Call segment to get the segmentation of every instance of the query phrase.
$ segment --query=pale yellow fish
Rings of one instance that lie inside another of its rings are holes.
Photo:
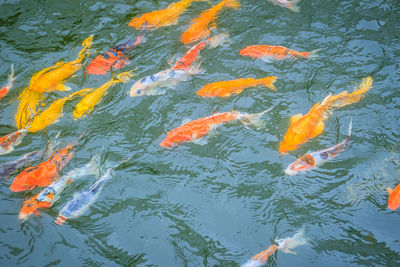
[[[119,74],[116,78],[112,78],[112,79],[101,86],[87,95],[79,102],[75,108],[73,114],[75,118],[79,118],[93,110],[94,108],[105,94],[106,94],[107,90],[113,85],[117,83],[126,82],[132,77],[135,76],[131,73],[134,71],[129,71],[131,72],[126,72]]]
[[[70,89],[63,84],[65,79],[66,79],[82,68],[82,62],[85,57],[90,54],[88,50],[92,44],[93,36],[91,35],[81,43],[83,47],[78,56],[76,60],[65,63],[61,61],[55,64],[54,66],[46,68],[33,75],[29,85],[30,89],[39,93],[49,92],[54,90],[65,91]]]
[[[87,94],[93,90],[93,88],[85,88],[73,93],[66,97],[56,100],[45,110],[36,116],[35,116],[33,120],[28,127],[29,132],[36,132],[41,130],[45,128],[49,125],[52,124],[58,120],[63,114],[62,115],[62,110],[66,102],[76,95],[83,96]]]

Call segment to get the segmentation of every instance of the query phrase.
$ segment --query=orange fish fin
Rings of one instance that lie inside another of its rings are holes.
[[[393,191],[393,189],[391,188],[387,188],[387,191],[390,195]]]
[[[71,89],[72,88],[68,87],[63,84],[58,84],[55,88],[55,90],[62,91],[70,91]]]
[[[316,125],[313,130],[311,134],[310,138],[313,138],[319,135],[323,132],[324,128],[324,124],[322,121],[317,124]]]
[[[302,118],[304,116],[300,113],[298,114],[297,114],[291,117],[290,119],[290,123],[293,124]]]

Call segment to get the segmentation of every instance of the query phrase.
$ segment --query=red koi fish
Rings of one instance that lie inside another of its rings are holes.
[[[306,58],[313,58],[317,57],[317,52],[320,50],[315,50],[308,52],[302,52],[293,50],[282,46],[260,45],[251,45],[253,46],[248,46],[240,50],[240,55],[245,56],[262,59],[267,62],[271,62],[273,60],[283,60],[287,59]]]
[[[200,51],[202,50],[208,45],[212,48],[214,48],[218,46],[224,42],[224,41],[228,36],[228,34],[224,33],[220,33],[211,38],[208,38],[207,40],[200,42],[187,51],[184,56],[181,57],[175,64],[172,68],[172,69],[177,70],[177,69],[182,70],[187,70],[191,69],[192,65],[192,63],[198,60]]]
[[[26,129],[22,129],[15,132],[8,134],[4,136],[0,137],[0,155],[6,154],[11,152],[14,150],[14,146],[19,145],[22,140],[25,135],[26,135],[27,131]]]
[[[222,113],[217,113],[213,115],[195,120],[188,122],[169,132],[164,140],[160,144],[161,147],[169,147],[177,145],[182,143],[186,141],[193,141],[206,135],[208,132],[222,124],[232,121],[238,120],[245,125],[253,124],[256,125],[260,124],[261,120],[260,121],[260,117],[272,109],[268,109],[260,113],[254,114],[241,113],[237,111],[234,111]]]
[[[111,68],[118,69],[124,66],[128,63],[128,59],[125,57],[125,53],[129,50],[142,43],[146,41],[145,36],[141,35],[136,38],[136,41],[130,40],[126,43],[120,44],[109,50],[99,55],[94,59],[90,63],[87,68],[87,73],[90,74],[101,75],[105,75]]]
[[[55,151],[47,161],[43,162],[36,166],[27,168],[18,175],[10,186],[10,190],[16,192],[30,190],[36,187],[36,186],[40,187],[47,186],[53,182],[58,179],[58,175],[65,165],[69,162],[73,154],[72,149],[74,145],[70,144],[63,148]]]
[[[388,194],[389,192],[388,204],[388,208],[392,210],[395,210],[399,208],[400,206],[400,184],[398,184],[395,188],[394,190],[390,188],[387,188]]]
[[[2,99],[9,91],[12,87],[14,83],[15,80],[14,75],[14,67],[15,66],[11,65],[11,72],[8,78],[8,83],[1,88],[0,91],[0,99]]]

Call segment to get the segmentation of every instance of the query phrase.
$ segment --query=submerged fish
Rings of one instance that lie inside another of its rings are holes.
[[[297,149],[302,144],[322,133],[324,129],[324,121],[330,116],[329,111],[335,108],[339,108],[350,104],[359,102],[364,95],[372,86],[372,77],[367,77],[362,80],[359,88],[352,93],[345,91],[333,96],[330,94],[320,103],[315,104],[309,112],[303,116],[302,114],[298,114],[291,117],[289,129],[287,131],[282,142],[280,143],[279,152],[284,153]]]
[[[290,250],[295,248],[295,247],[307,244],[307,242],[304,236],[304,230],[300,230],[302,231],[297,232],[294,236],[283,239],[279,239],[274,241],[278,244],[276,245],[274,244],[269,247],[265,250],[254,256],[247,262],[240,267],[259,267],[264,265],[268,259],[275,251],[279,249],[281,251],[285,253],[296,254],[296,253]]]
[[[389,192],[388,204],[388,208],[392,210],[395,210],[399,208],[400,206],[400,184],[399,184],[394,188],[396,189],[387,188],[388,194]]]
[[[0,90],[0,99],[2,99],[9,91],[13,86],[15,80],[14,73],[14,65],[11,65],[11,72],[9,76],[8,75],[8,80],[7,84],[3,86]]]
[[[40,102],[44,99],[44,95],[43,93],[39,93],[35,91],[30,90],[29,87],[26,87],[19,96],[20,103],[19,103],[17,111],[15,115],[15,119],[16,125],[18,129],[22,129],[25,128],[35,115],[37,114],[38,110],[37,108]]]
[[[40,187],[47,186],[53,182],[58,179],[59,173],[72,157],[73,153],[72,151],[73,145],[69,144],[64,148],[58,150],[54,152],[48,160],[43,162],[38,165],[26,169],[16,176],[14,180],[10,186],[10,190],[16,192],[30,190],[36,187],[36,186]]]
[[[219,113],[206,117],[198,119],[188,122],[169,132],[168,132],[166,137],[160,144],[161,147],[169,147],[173,146],[178,145],[186,141],[191,141],[195,140],[204,136],[217,127],[222,124],[232,121],[238,120],[245,125],[253,124],[254,125],[259,125],[261,121],[260,117],[272,109],[268,109],[260,113],[254,114],[241,113],[237,111],[226,112],[224,113]]]
[[[94,59],[91,62],[87,67],[87,73],[90,74],[103,75],[107,73],[111,68],[118,69],[122,67],[127,64],[128,60],[125,56],[125,53],[141,43],[142,43],[146,40],[142,34],[136,38],[136,41],[130,39],[128,42],[118,45],[111,49],[99,55]]]
[[[71,183],[85,176],[93,174],[97,174],[100,162],[100,154],[92,157],[91,161],[83,167],[74,169],[70,171],[64,175],[58,180],[54,182],[47,187],[38,194],[34,196],[30,199],[24,202],[19,214],[19,219],[24,220],[28,219],[31,214],[39,215],[38,209],[50,208],[59,198],[63,190]]]
[[[15,146],[21,143],[22,140],[25,135],[26,135],[27,131],[26,129],[23,129],[16,131],[1,137],[0,138],[0,155],[7,154],[13,151]]]
[[[18,158],[17,160],[3,164],[0,168],[0,178],[4,179],[8,177],[17,170],[27,165],[40,159],[43,153],[42,151],[38,150],[37,151],[33,151],[25,154]]]
[[[338,154],[342,152],[349,146],[350,142],[352,125],[352,121],[350,120],[348,132],[348,136],[340,143],[334,146],[324,149],[313,152],[308,153],[300,157],[296,161],[289,165],[285,171],[286,175],[292,175],[296,174],[301,171],[304,171],[312,169],[318,166],[331,159],[335,158]]]
[[[292,11],[296,12],[300,12],[300,10],[298,6],[296,5],[301,1],[299,0],[294,0],[290,1],[286,0],[268,0],[271,2],[277,5],[290,9]]]
[[[36,116],[34,118],[27,128],[31,132],[35,132],[39,131],[56,122],[59,118],[63,116],[62,111],[64,106],[66,102],[72,98],[77,95],[82,96],[86,95],[94,89],[92,88],[86,88],[73,93],[66,97],[56,100],[45,110]]]
[[[54,90],[58,90],[63,91],[70,90],[63,83],[65,79],[66,79],[76,72],[82,68],[82,62],[85,56],[89,55],[88,47],[89,49],[92,44],[93,37],[92,35],[85,39],[82,44],[83,48],[79,53],[78,57],[76,60],[65,63],[61,61],[55,65],[51,67],[44,69],[33,75],[29,85],[29,89],[36,92],[40,93],[49,92]]]
[[[143,14],[139,17],[134,18],[128,25],[137,29],[147,29],[163,27],[163,26],[176,25],[178,22],[179,16],[190,6],[192,2],[201,1],[209,1],[207,0],[182,0],[175,3],[170,4],[167,8]]]
[[[131,72],[124,72],[120,74],[115,78],[115,77],[98,88],[85,96],[81,100],[76,106],[74,111],[73,114],[75,118],[79,118],[93,110],[94,108],[102,98],[107,92],[108,89],[113,85],[118,83],[127,82],[130,78],[134,76],[132,73],[134,71],[129,71]]]
[[[252,45],[244,48],[240,51],[240,55],[245,56],[262,59],[267,62],[270,62],[274,60],[296,59],[297,58],[313,58],[317,57],[317,53],[320,49],[307,52],[302,52],[293,50],[282,46],[260,45]]]
[[[190,43],[195,42],[208,37],[211,33],[211,29],[216,27],[215,21],[219,12],[225,7],[233,8],[235,9],[240,7],[240,3],[236,0],[222,0],[221,2],[209,9],[201,13],[199,17],[191,21],[191,25],[183,34],[181,38],[182,43]]]
[[[76,218],[82,215],[97,198],[106,182],[113,177],[113,172],[111,167],[105,171],[104,175],[101,176],[97,182],[92,185],[89,189],[75,194],[72,200],[67,203],[60,211],[57,218],[56,223],[60,225],[64,223],[66,219]]]
[[[261,85],[265,86],[275,91],[277,90],[273,84],[276,80],[276,76],[270,76],[261,79],[247,78],[238,79],[229,81],[222,81],[209,84],[206,85],[196,92],[199,96],[206,97],[227,97],[233,94],[240,94],[244,89]]]

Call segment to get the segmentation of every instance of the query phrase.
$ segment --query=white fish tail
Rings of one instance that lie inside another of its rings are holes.
[[[14,64],[11,64],[11,72],[9,76],[8,77],[8,84],[11,88],[15,80],[14,73]]]
[[[308,58],[311,59],[315,59],[319,57],[318,52],[322,49],[316,49],[311,51],[310,50]]]
[[[100,154],[96,154],[91,158],[90,162],[86,164],[87,174],[99,175],[100,174],[101,156]]]
[[[246,264],[241,265],[241,267],[260,267],[264,265],[265,264],[261,261],[257,260],[250,260],[245,263]]]
[[[291,237],[283,239],[280,239],[276,240],[276,241],[278,245],[278,249],[285,253],[296,254],[295,252],[291,251],[291,249],[293,249],[297,247],[298,246],[304,245],[308,243],[305,237],[304,236],[304,228],[303,228]]]
[[[300,12],[300,8],[296,5],[302,0],[295,0],[291,1],[288,1],[288,2],[285,6],[290,10],[294,12],[298,12],[296,13]]]
[[[347,138],[350,139],[351,135],[352,127],[352,119],[351,117],[349,124],[348,130],[348,134]]]
[[[202,62],[199,62],[198,64],[192,67],[188,70],[188,73],[191,75],[200,74],[204,72],[204,70],[200,68]]]
[[[259,129],[265,127],[265,121],[264,121],[260,118],[266,113],[273,109],[273,107],[262,112],[254,114],[247,114],[239,115],[238,119],[239,119],[240,122],[246,126],[253,125],[257,128]]]
[[[214,48],[219,46],[225,43],[228,43],[232,41],[229,38],[229,34],[227,33],[220,33],[208,39],[209,44],[210,48]]]

